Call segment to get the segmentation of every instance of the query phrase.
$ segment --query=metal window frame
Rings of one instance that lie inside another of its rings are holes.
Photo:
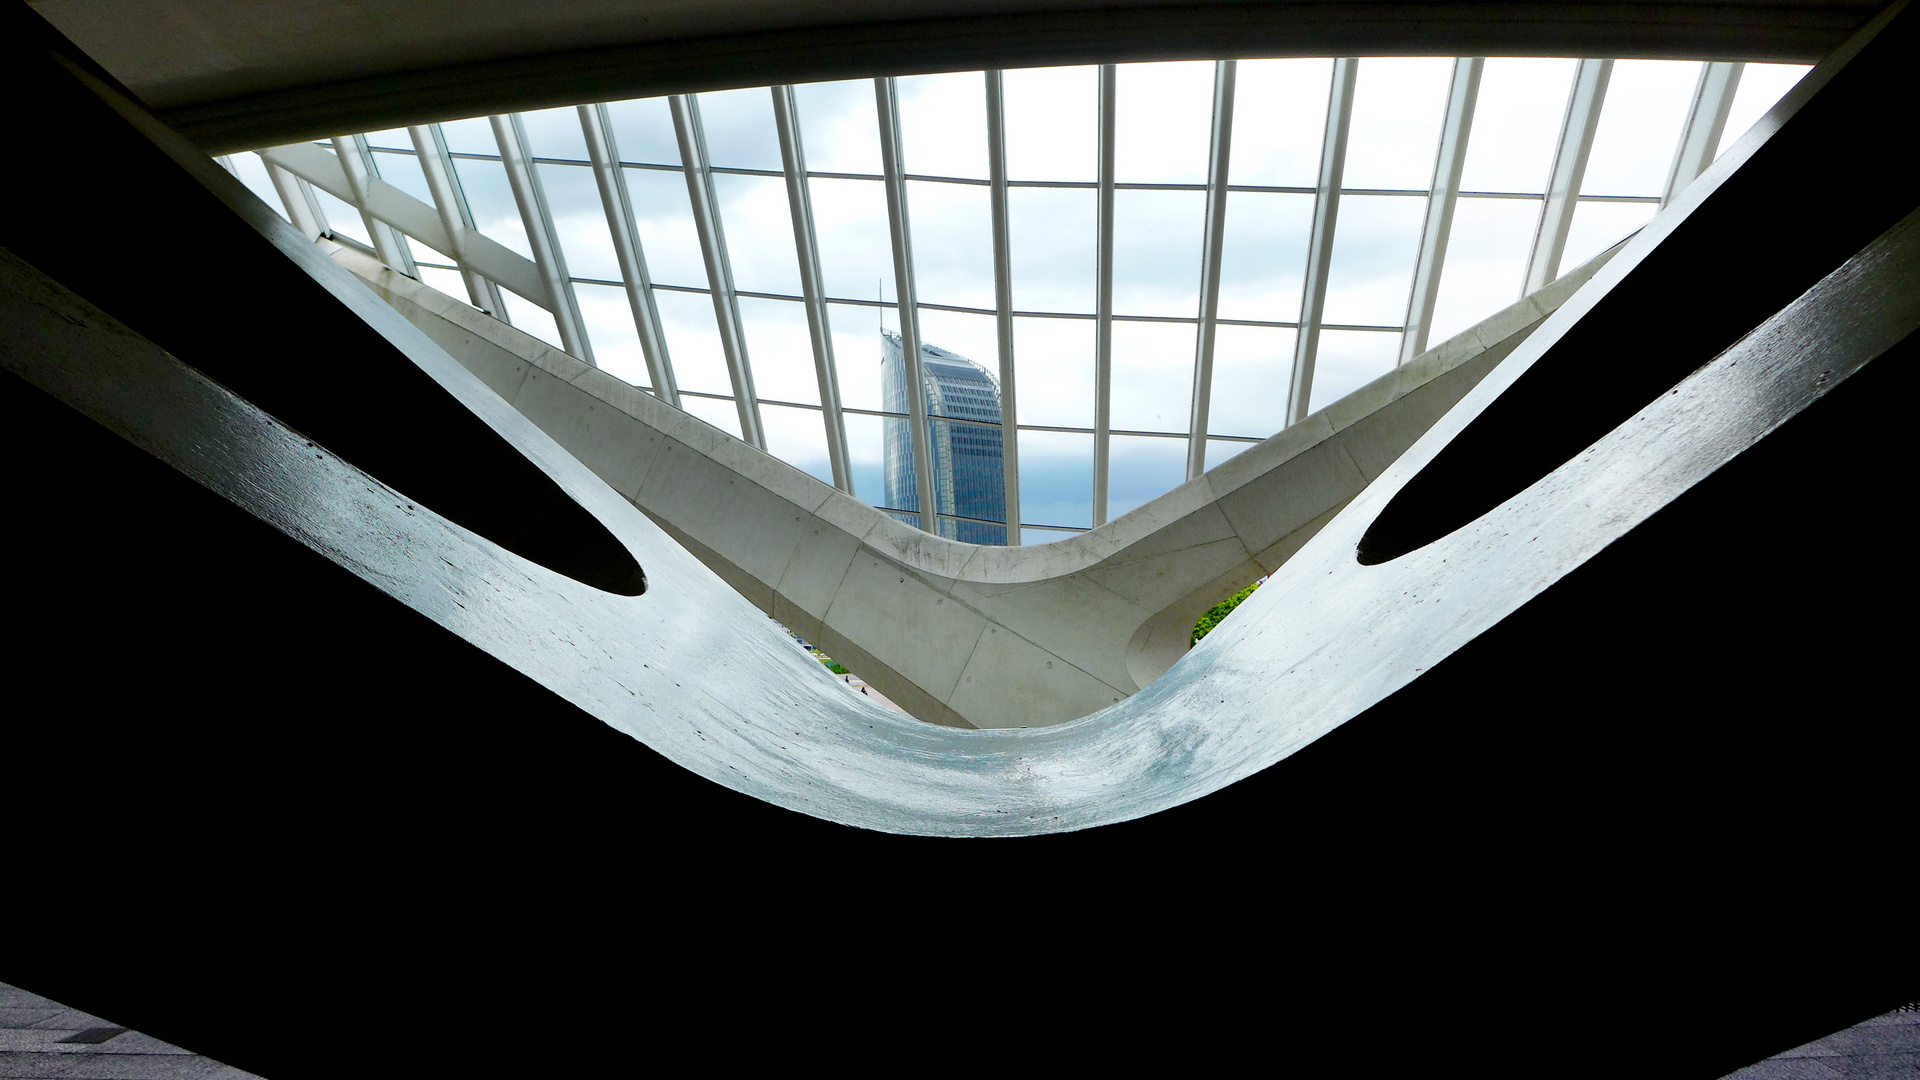
[[[765,436],[751,372],[744,333],[708,159],[707,147],[695,94],[675,95],[668,98],[682,159],[682,171],[687,183],[695,227],[700,240],[712,303],[728,370],[743,440],[759,449],[766,450]]]
[[[1556,279],[1602,110],[1613,63],[1612,59],[1580,59],[1554,157],[1550,178],[1526,272],[1522,295],[1529,295]]]
[[[605,104],[579,105],[578,112],[613,245],[653,392],[662,401],[677,408],[679,403],[678,391],[652,290],[652,285],[634,215],[632,201],[621,166],[610,117]]]
[[[997,69],[984,72],[986,98],[996,307],[995,312],[1001,397],[1004,505],[1008,546],[1020,546],[1020,482],[1018,446],[1018,422],[1010,260],[1010,227],[1006,162],[1003,73]]]
[[[917,509],[922,530],[938,536],[939,501],[931,461],[931,434],[920,355],[920,339],[909,221],[895,79],[889,76],[874,79],[885,194],[887,202],[905,370],[908,383],[909,414],[915,463]]]
[[[1429,202],[1410,295],[1406,324],[1396,366],[1405,364],[1426,350],[1449,242],[1485,58],[1455,58]]]
[[[1117,120],[1117,65],[1105,64],[1099,70],[1097,121],[1098,125],[1096,312],[1094,443],[1091,516],[1092,526],[1096,528],[1107,522],[1111,415],[1115,159]]]
[[[471,301],[475,307],[505,321],[506,312],[496,284],[471,266],[469,235],[477,230],[438,125],[417,125],[407,128],[442,224],[453,250],[449,253],[459,266]]]
[[[489,118],[534,257],[550,302],[564,350],[592,366],[596,366],[544,191],[528,152],[524,127],[518,114],[504,114]]]
[[[1204,473],[1219,295],[1219,286],[1224,235],[1237,65],[1234,60],[1216,61],[1212,111],[1211,136],[1199,300],[1199,321],[1192,393],[1186,475],[1190,480]]]
[[[1738,62],[1709,62],[1703,64],[1681,134],[1676,144],[1675,155],[1661,203],[1664,207],[1714,162],[1745,65]]]
[[[369,211],[371,180],[380,174],[364,135],[333,137],[332,144],[353,196],[350,201],[359,212],[379,258],[388,266],[416,279],[418,274],[408,243],[401,234]]]
[[[284,206],[291,223],[311,241],[330,231],[322,208],[306,180],[268,159],[263,152],[254,151],[265,166],[271,181]]]
[[[849,494],[854,493],[852,472],[825,296],[796,99],[791,85],[770,86],[803,295],[807,313],[833,486]]]
[[[1358,58],[1344,57],[1334,59],[1319,174],[1317,182],[1300,318],[1285,418],[1288,426],[1299,422],[1308,414],[1340,196],[1357,76]]]

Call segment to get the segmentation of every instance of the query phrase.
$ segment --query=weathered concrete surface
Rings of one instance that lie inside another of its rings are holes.
[[[1208,607],[1279,567],[1599,269],[1618,247],[1293,426],[1099,529],[1053,544],[1008,548],[965,545],[916,530],[626,383],[349,248],[326,244],[334,258],[368,282],[393,306],[762,610],[821,646],[921,719],[953,726],[989,728],[1044,726],[1088,715],[1146,687],[1188,650],[1193,623]]]

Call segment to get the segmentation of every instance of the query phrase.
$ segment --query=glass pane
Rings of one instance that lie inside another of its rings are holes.
[[[819,405],[818,382],[804,304],[800,302],[742,297],[738,302],[752,366],[756,395],[761,399]]]
[[[794,408],[762,403],[760,411],[768,452],[828,485],[833,483],[822,412],[816,410]]]
[[[1205,212],[1204,191],[1121,190],[1114,194],[1114,313],[1190,317],[1198,315],[1198,295]]]
[[[1291,376],[1297,331],[1291,329],[1262,327],[1218,326],[1216,332],[1208,426],[1210,434],[1238,435],[1265,438],[1285,426],[1285,404]],[[1207,462],[1210,466],[1218,460],[1210,448]]]
[[[1046,526],[1061,526],[1084,529],[1091,527],[1091,490],[1093,455],[1093,437],[1089,434],[1020,430],[1019,434],[1021,511],[1024,521]]]
[[[893,299],[894,290],[890,226],[883,185],[880,181],[814,178],[808,180],[824,287],[827,296],[848,299]]]
[[[1290,322],[1298,320],[1314,203],[1312,195],[1276,193],[1234,192],[1227,197],[1218,317]]]
[[[1094,391],[1093,364],[1095,325],[1092,320],[1019,317],[1013,319],[1019,416],[1019,423],[1053,426],[1091,427],[1093,422]]]
[[[395,234],[407,248],[415,263],[435,263],[452,265],[455,261],[449,254],[437,251],[421,241],[396,230]]]
[[[683,410],[736,438],[740,438],[740,426],[736,406],[732,398],[723,399],[682,396],[681,401]]]
[[[1086,530],[1047,529],[1023,525],[1022,530],[1022,544],[1029,546],[1062,541],[1079,535]]]
[[[1206,464],[1209,471],[1224,462],[1257,444],[1226,440],[1208,439]]]
[[[882,427],[884,420],[879,417],[848,413],[842,418],[847,433],[848,449],[856,496],[872,505],[878,506],[884,504],[884,478],[883,474],[884,452]]]
[[[648,164],[681,165],[676,133],[672,122],[670,109],[666,98],[647,98],[609,103],[608,108],[615,145],[621,161]]]
[[[536,163],[537,171],[570,276],[612,281],[624,281],[614,248],[593,171],[591,166]]]
[[[1233,130],[1229,176],[1232,184],[1315,187],[1325,132],[1326,103],[1330,90],[1332,60],[1327,59],[1243,60],[1237,65]]]
[[[499,289],[509,322],[517,329],[538,338],[557,349],[563,348],[556,323],[551,313],[534,302],[503,287]]]
[[[979,72],[905,76],[896,80],[903,159],[908,174],[988,179],[984,76]]]
[[[574,289],[597,365],[602,370],[638,387],[649,388],[651,384],[625,289],[611,286],[576,283]]]
[[[1197,328],[1195,323],[1152,323],[1115,321],[1112,330],[1112,382],[1110,406],[1111,427],[1118,430],[1188,432]]]
[[[1115,435],[1111,437],[1109,453],[1108,512],[1110,521],[1184,483],[1188,441],[1183,439]]]
[[[794,88],[806,163],[809,170],[878,175],[882,172],[874,86],[871,80],[848,81],[800,85]]]
[[[1491,58],[1485,62],[1469,138],[1461,188],[1467,191],[1544,193],[1577,62],[1571,59]]]
[[[526,137],[528,151],[533,157],[553,158],[586,161],[589,157],[577,107],[561,107],[521,113],[520,118]]]
[[[714,174],[713,179],[735,286],[738,290],[800,296],[801,290],[790,209],[784,179],[772,177]]]
[[[376,151],[372,154],[376,174],[388,183],[430,206],[434,205],[433,198],[417,159],[413,154]]]
[[[1206,183],[1209,164],[1214,66],[1210,60],[1118,65],[1117,74],[1115,180],[1122,183]]]
[[[1008,191],[1012,298],[1014,310],[1090,313],[1095,311],[1098,239],[1096,191],[1088,189],[1022,189]]]
[[[990,188],[983,186],[910,181],[906,183],[915,270],[915,288],[919,301],[991,309],[994,305],[994,288]]]
[[[1360,60],[1348,138],[1343,183],[1345,188],[1430,189],[1453,63],[1449,58],[1426,57],[1422,58],[1367,58]]]
[[[1460,198],[1456,207],[1433,317],[1427,341],[1430,348],[1520,299],[1526,264],[1543,204],[1538,200]]]
[[[882,348],[880,330],[898,320],[883,320],[883,314],[896,310],[844,304],[828,304],[828,314],[842,404],[846,408],[879,409],[883,407],[880,385]]]
[[[323,190],[316,185],[311,188],[320,205],[328,227],[332,231],[348,237],[370,247],[372,241],[359,212],[353,206]]]
[[[708,282],[697,231],[694,225],[685,177],[682,173],[627,168],[625,172],[631,202],[649,276],[656,283],[705,288]]]
[[[1723,153],[1748,130],[1812,69],[1808,66],[1748,63],[1744,66],[1716,155]]]
[[[503,165],[497,160],[455,158],[454,163],[456,176],[477,228],[480,232],[529,259],[533,256],[523,223]]]
[[[417,268],[423,283],[463,303],[469,303],[469,297],[463,277],[458,271],[422,266]],[[594,343],[598,346],[597,336]]]
[[[1398,333],[1330,330],[1320,334],[1308,412],[1317,412],[1350,393],[1392,370],[1395,365],[1402,335]]]
[[[1659,209],[1656,203],[1621,203],[1581,202],[1576,206],[1560,266],[1563,275],[1630,235],[1650,220]]]
[[[239,153],[230,157],[243,184],[259,198],[284,218],[288,218],[288,214],[271,180],[264,160],[256,153]]]
[[[458,154],[477,154],[499,156],[499,150],[488,117],[475,117],[466,119],[445,122],[438,125],[450,152]]]
[[[1097,179],[1098,103],[1098,68],[1089,66],[1005,71],[1003,79],[1007,176],[1011,180],[1093,181]]]
[[[1613,64],[1599,124],[1581,188],[1582,195],[1662,195],[1670,173],[1676,148],[1702,65],[1691,61],[1618,60]]]
[[[696,97],[706,142],[709,165],[713,166],[781,171],[783,166],[780,154],[770,92],[764,88],[699,93]]]
[[[364,137],[369,146],[376,149],[413,150],[413,145],[409,132],[403,127],[365,133]]]
[[[731,395],[732,389],[710,297],[705,294],[655,290],[654,295],[677,386],[682,390]]]
[[[922,343],[970,360],[998,376],[998,342],[996,321],[993,316],[942,311],[923,307],[918,311]],[[968,412],[953,413],[981,419],[998,419],[997,411],[991,416]]]
[[[1428,199],[1402,196],[1345,196],[1340,202],[1330,267],[1323,322],[1335,324],[1398,326],[1403,325]]]

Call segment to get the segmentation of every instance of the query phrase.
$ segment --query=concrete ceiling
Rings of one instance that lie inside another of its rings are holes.
[[[1129,60],[1290,55],[1587,55],[1809,61],[1819,58],[1880,7],[1874,0],[1746,0],[1730,3],[1657,4],[1619,0],[1584,3],[1502,0],[1466,3],[1342,0],[1176,4],[1140,0],[543,0],[29,0],[30,5],[184,133],[216,152],[404,123],[686,90],[932,71]]]

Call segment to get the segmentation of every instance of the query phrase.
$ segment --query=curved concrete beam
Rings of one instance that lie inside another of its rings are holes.
[[[765,612],[834,655],[921,719],[961,727],[1040,727],[1086,716],[1146,687],[1187,652],[1193,623],[1207,608],[1282,564],[1607,262],[1614,249],[1299,423],[1108,524],[1058,543],[1006,548],[962,544],[916,530],[679,410],[352,249],[328,243],[324,246],[421,329]]]
[[[158,4],[111,0],[31,0],[36,9],[182,133],[213,153],[462,117],[672,93],[912,73],[1084,63],[1304,55],[1576,55],[1810,62],[1825,55],[1878,8],[1865,0],[1802,0],[1669,4],[1641,0],[1406,2],[1358,0],[1185,4],[1106,0],[866,0],[854,4],[828,0],[677,0],[649,3],[640,17],[629,0],[572,0],[531,5],[500,0],[311,0],[295,5],[226,0],[174,0]]]

